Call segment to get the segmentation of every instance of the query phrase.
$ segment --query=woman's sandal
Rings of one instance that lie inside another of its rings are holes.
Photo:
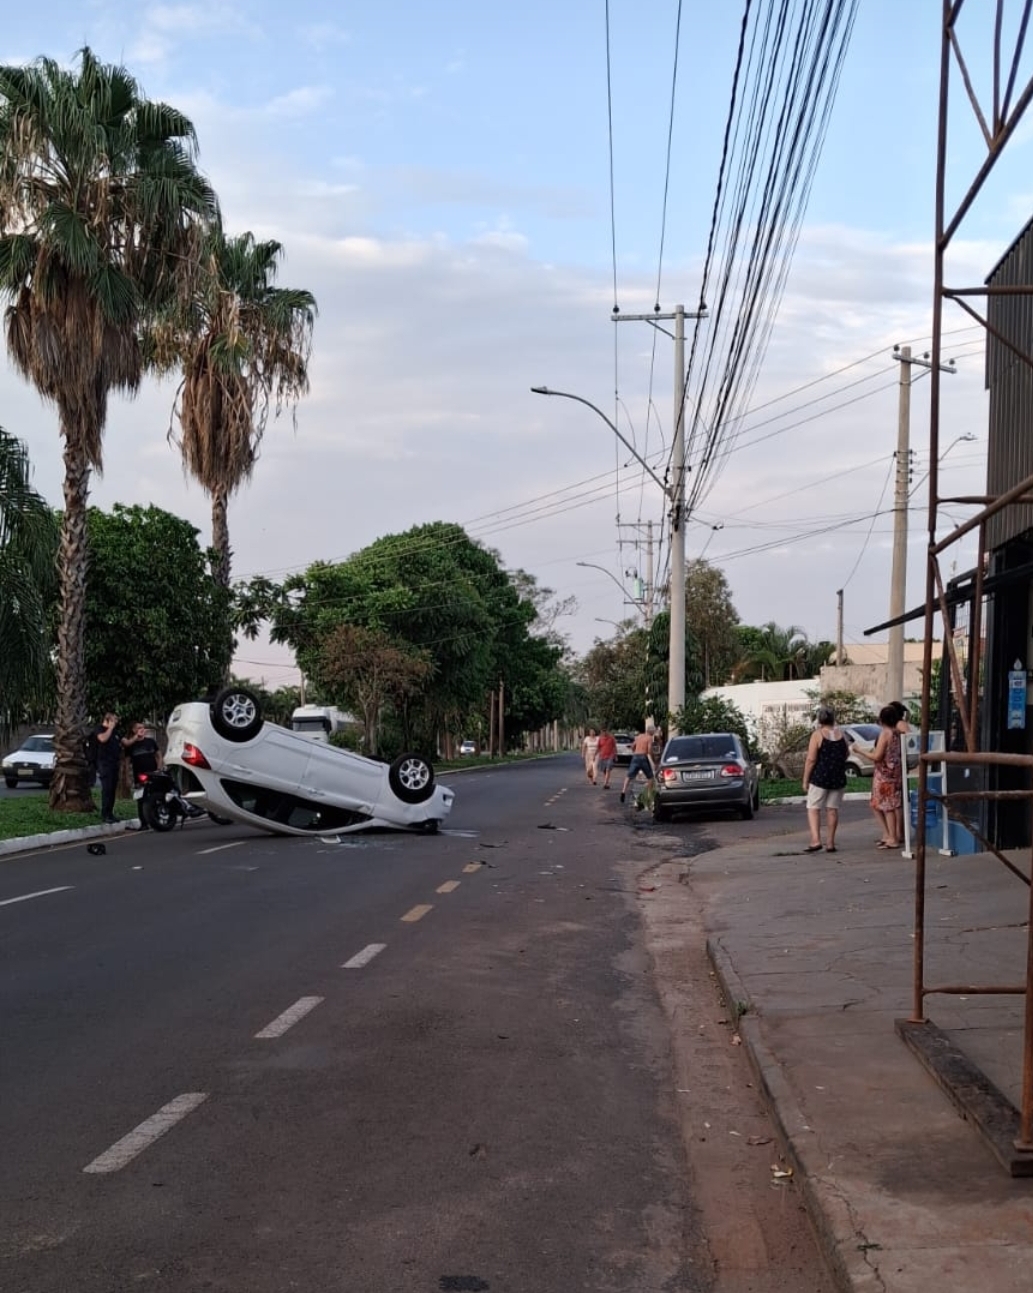
[[[808,845],[803,851],[809,854],[815,853],[822,850],[823,847],[821,843]]]

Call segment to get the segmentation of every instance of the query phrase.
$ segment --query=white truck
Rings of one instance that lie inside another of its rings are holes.
[[[334,707],[314,704],[307,704],[296,708],[291,715],[291,730],[304,734],[317,741],[328,743],[330,734],[344,730],[355,722],[351,715]]]

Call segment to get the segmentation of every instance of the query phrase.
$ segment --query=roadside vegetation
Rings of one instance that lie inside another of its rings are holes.
[[[49,807],[47,792],[10,795],[0,800],[0,841],[99,825],[98,811],[77,813],[57,812]],[[115,802],[115,814],[120,820],[131,821],[137,819],[137,808],[133,800]]]

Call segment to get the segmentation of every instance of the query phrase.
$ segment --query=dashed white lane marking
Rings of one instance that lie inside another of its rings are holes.
[[[439,894],[447,894],[452,892],[459,887],[461,881],[455,880],[445,881],[436,891]]]
[[[238,840],[221,845],[199,850],[198,855],[205,855],[232,848],[242,845],[246,841]]]
[[[208,1093],[186,1093],[175,1098],[117,1142],[110,1148],[82,1169],[84,1173],[100,1174],[118,1171],[205,1101],[208,1097]]]
[[[254,1035],[256,1039],[268,1039],[280,1037],[291,1027],[310,1012],[325,999],[321,997],[302,997],[292,1006],[285,1011],[262,1030]]]
[[[463,867],[463,872],[469,874],[479,871],[485,864],[479,861],[469,863]]]
[[[421,919],[433,909],[433,905],[424,904],[415,906],[411,909],[400,918],[401,922],[414,923]]]
[[[382,943],[374,943],[367,946],[343,964],[341,968],[354,969],[362,968],[369,964],[377,955],[385,949],[387,945]]]
[[[61,886],[42,891],[39,891],[0,901],[0,906],[8,905],[69,890],[75,886]]]

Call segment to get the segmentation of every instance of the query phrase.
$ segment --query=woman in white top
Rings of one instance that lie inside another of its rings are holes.
[[[596,764],[599,740],[595,727],[590,727],[582,743],[582,751],[587,778],[594,785],[596,780]]]

